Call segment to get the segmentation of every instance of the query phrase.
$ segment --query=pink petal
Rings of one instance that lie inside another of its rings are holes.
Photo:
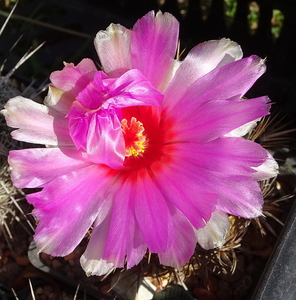
[[[85,235],[97,216],[102,200],[105,200],[107,186],[111,185],[110,177],[108,176],[109,168],[94,165],[78,169],[57,178],[53,180],[44,187],[42,191],[28,195],[27,201],[35,206],[34,214],[39,221],[34,238],[39,249],[44,252],[56,256],[64,256],[72,252]]]
[[[100,164],[105,164],[115,169],[119,169],[123,167],[123,163],[125,158],[125,145],[124,138],[122,134],[121,124],[115,112],[111,110],[109,113],[105,110],[101,110],[93,113],[86,111],[86,116],[84,116],[85,111],[84,107],[80,109],[79,102],[75,101],[70,113],[68,116],[69,118],[69,131],[77,149],[86,151],[90,160],[95,163]],[[74,117],[80,113],[82,117]]]
[[[93,110],[99,109],[101,107],[102,103],[108,99],[108,94],[110,89],[108,85],[110,85],[110,80],[108,76],[102,72],[100,71],[99,71],[94,74],[94,79],[81,91],[80,92],[76,98],[79,103],[86,109]],[[114,81],[113,77],[111,80]]]
[[[13,184],[19,188],[30,188],[41,187],[43,186],[57,177],[61,176],[75,170],[88,166],[90,163],[86,161],[83,153],[74,150],[54,148],[34,148],[32,149],[27,149],[10,151],[8,161],[12,169],[11,177],[12,177]]]
[[[231,214],[247,218],[254,218],[262,215],[263,197],[259,185],[253,177],[238,174],[236,175],[231,175],[207,169],[200,166],[195,166],[194,160],[186,159],[182,158],[179,161],[175,160],[175,165],[177,165],[180,173],[184,173],[191,177],[191,181],[196,180],[210,193],[217,194],[218,198],[216,209]],[[189,154],[187,158],[190,158]]]
[[[103,104],[103,108],[107,109],[114,108],[120,108],[134,106],[159,106],[163,98],[163,95],[151,85],[151,83],[137,70],[134,69],[127,72],[120,77],[110,86],[110,90],[109,94],[110,98]]]
[[[204,221],[208,221],[218,200],[218,194],[214,193],[210,190],[205,188],[196,178],[193,178],[191,172],[195,170],[196,168],[194,164],[190,166],[188,163],[188,170],[180,170],[178,165],[172,162],[162,170],[162,174],[154,174],[160,191],[167,201],[169,203],[174,206],[183,213],[183,214],[191,223],[196,229],[204,227]],[[183,156],[180,162],[182,164]]]
[[[99,276],[104,274],[113,268],[124,266],[126,259],[128,269],[140,262],[146,251],[146,246],[143,240],[142,236],[136,223],[135,216],[133,209],[133,187],[130,183],[119,181],[112,185],[112,193],[109,193],[110,197],[104,202],[101,208],[103,212],[98,214],[98,218],[95,223],[91,238],[86,250],[81,259],[82,266],[88,275],[95,275]]]
[[[128,71],[118,78],[117,79],[109,78],[102,72],[98,72],[95,74],[93,82],[87,85],[85,89],[79,93],[76,99],[88,110],[108,109],[122,108],[132,106],[159,106],[162,99],[163,99],[163,95],[153,87],[149,81],[137,70],[132,69]],[[71,118],[71,113],[67,115]]]
[[[165,93],[166,96],[165,101],[169,101],[173,98],[176,102],[193,83],[206,74],[217,68],[242,58],[242,50],[238,44],[227,39],[224,38],[220,40],[214,40],[202,43],[193,48],[188,54],[178,69],[174,77]],[[170,106],[170,103],[166,104]]]
[[[69,119],[69,133],[73,141],[73,142],[78,150],[86,150],[86,141],[89,128],[92,118],[95,118],[95,114],[90,112],[83,107],[78,101],[74,101],[70,111],[65,118]]]
[[[106,73],[111,77],[119,77],[128,70],[132,68],[131,56],[130,51],[130,47],[131,31],[122,26],[118,24],[111,24],[106,31],[102,31],[98,32],[94,41],[95,47],[96,49],[105,73]]]
[[[169,114],[178,114],[182,111],[189,110],[193,108],[197,109],[198,107],[207,102],[215,100],[240,100],[259,77],[264,73],[266,68],[263,60],[256,56],[250,56],[250,57],[235,61],[215,69],[198,80],[193,84],[190,87],[180,99],[171,97],[163,102],[164,107],[167,108]]]
[[[134,195],[136,195],[134,202],[134,208],[137,222],[141,231],[143,237],[147,245],[150,252],[156,253],[165,252],[170,247],[169,242],[169,229],[172,224],[172,217],[165,199],[156,185],[145,170],[137,176],[137,180],[134,184]]]
[[[52,85],[49,85],[49,88],[47,96],[45,97],[44,104],[49,107],[65,115],[68,113],[72,104],[75,99],[71,94],[63,91],[59,89]]]
[[[125,144],[124,139],[122,134],[121,125],[118,117],[114,114],[108,113],[110,114],[95,114],[91,119],[88,129],[86,140],[86,151],[90,160],[95,163],[100,164],[105,164],[114,169],[122,169],[125,156]],[[79,130],[77,133],[79,134]]]
[[[229,218],[227,214],[217,210],[212,213],[211,219],[207,222],[205,227],[195,231],[197,241],[201,247],[207,250],[210,249],[219,248],[223,246],[225,242],[230,226]]]
[[[127,259],[127,267],[130,268],[139,263],[146,252],[147,248],[137,223],[134,210],[135,202],[134,185],[130,182],[126,181],[120,185],[121,187],[114,197],[114,206],[113,206],[109,229],[109,233],[105,244],[103,259],[110,261],[117,267],[123,267],[124,265],[125,259]]]
[[[223,185],[213,181],[210,185],[215,188],[220,190],[221,197],[217,206],[217,209],[229,214],[240,216],[244,218],[254,218],[262,216],[263,198],[261,190],[258,183],[252,179],[247,178],[243,176],[234,176],[231,178],[220,178],[221,181],[225,181]]]
[[[177,170],[181,174],[185,173],[192,181],[196,180],[208,193],[215,193],[219,196],[217,208],[219,210],[246,218],[252,218],[261,215],[263,200],[260,188],[255,178],[259,176],[273,175],[273,169],[268,170],[266,164],[263,173],[255,173],[256,168],[264,164],[266,160],[271,159],[267,151],[257,144],[251,141],[240,138],[223,138],[207,143],[198,144],[190,143],[184,143],[174,145],[174,155],[173,160]],[[187,182],[182,179],[182,183]],[[189,215],[184,212],[185,216]],[[186,183],[184,187],[186,190]]]
[[[102,259],[104,252],[107,237],[108,237],[111,215],[113,207],[113,200],[112,202],[113,193],[111,193],[111,197],[107,197],[99,208],[97,218],[95,222],[91,237],[86,249],[80,260],[82,267],[88,276],[95,275],[100,276],[105,274],[111,270],[115,266],[112,262]]]
[[[252,176],[255,174],[254,169],[260,166],[268,159],[270,159],[269,153],[260,145],[248,140],[241,138],[230,137],[228,138],[221,138],[205,143],[198,144],[190,143],[186,143],[175,146],[175,154],[178,158],[178,162],[186,161],[190,162],[194,167],[214,171],[226,175],[237,175]]]
[[[65,63],[65,66],[63,70],[51,73],[50,78],[51,81],[54,86],[66,92],[71,93],[75,98],[79,92],[85,88],[93,78],[94,75],[97,71],[96,67],[92,60],[88,59],[84,59],[76,66],[72,63]]]
[[[244,218],[255,218],[262,215],[263,199],[262,193],[259,185],[254,179],[249,177],[237,175],[229,176],[223,176],[223,174],[204,170],[204,183],[210,188],[220,194],[220,198],[216,209],[232,215],[240,216]]]
[[[94,81],[89,84],[77,97],[77,101],[74,101],[70,111],[66,116],[69,120],[69,131],[72,139],[78,150],[82,149],[86,151],[93,162],[104,164],[116,169],[122,168],[125,157],[125,145],[120,122],[121,117],[120,108],[135,106],[158,106],[163,97],[146,79],[138,70],[130,70],[117,79],[111,80],[101,72],[97,72],[94,77]]]
[[[132,64],[133,68],[140,70],[149,81],[156,87],[158,87],[168,74],[173,63],[173,59],[176,53],[178,39],[179,27],[178,21],[169,13],[162,14],[160,11],[155,15],[153,11],[151,11],[139,20],[136,23],[133,28],[131,42]]]
[[[45,106],[37,103],[29,99],[18,96],[17,97],[10,99],[5,106],[5,110],[3,112],[6,118],[7,124],[8,126],[19,129],[13,131],[11,136],[15,139],[32,143],[50,145],[57,146],[55,145],[66,146],[74,146],[68,132],[68,121],[64,119],[64,115]]]
[[[220,100],[210,101],[195,109],[191,107],[183,107],[184,110],[179,109],[177,120],[175,123],[176,138],[185,141],[206,142],[221,137],[235,129],[253,120],[255,120],[269,114],[269,110],[271,105],[270,103],[266,103],[269,99],[266,97],[261,97],[242,101]]]
[[[161,264],[174,267],[181,269],[190,258],[193,255],[196,244],[196,240],[192,227],[186,218],[178,211],[171,205],[172,223],[169,229],[170,230],[169,234],[170,238],[170,245],[167,251],[158,254],[159,259]]]

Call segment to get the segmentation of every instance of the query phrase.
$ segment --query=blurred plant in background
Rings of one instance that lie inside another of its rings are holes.
[[[23,68],[15,74],[23,79],[34,78],[40,83],[46,78],[50,72],[61,67],[61,61],[69,61],[78,62],[84,57],[94,58],[95,54],[92,49],[92,40],[98,28],[106,28],[110,22],[119,22],[129,27],[135,22],[137,9],[145,12],[152,9],[171,12],[178,18],[180,22],[185,24],[184,31],[181,35],[181,43],[186,48],[204,40],[228,37],[239,42],[243,47],[247,55],[254,53],[263,57],[268,54],[265,50],[257,53],[248,49],[254,43],[259,50],[262,45],[270,47],[262,37],[259,42],[249,42],[244,45],[244,41],[247,37],[240,27],[247,21],[249,40],[255,34],[259,26],[266,25],[260,23],[261,10],[271,9],[264,2],[261,7],[260,1],[232,0],[202,0],[198,1],[188,0],[177,0],[121,1],[117,0],[101,1],[99,5],[95,4],[98,8],[90,13],[89,10],[92,4],[92,0],[83,1],[79,0],[74,1],[73,5],[54,0],[48,1],[23,0],[19,2],[18,12],[13,14],[12,19],[5,32],[5,38],[10,34],[10,38],[23,36],[12,56],[16,58],[21,56],[29,47],[35,47],[46,40],[46,45],[42,51],[31,59],[27,68]],[[279,38],[284,19],[283,13],[277,7],[272,9],[269,21],[270,29],[262,29],[267,36],[269,30],[273,41]],[[6,17],[15,0],[5,0],[0,5],[0,16]],[[84,12],[89,14],[83,25],[79,21],[79,14]],[[7,50],[7,44],[0,48],[0,59],[4,57]],[[133,12],[128,12],[124,7],[133,7]],[[238,40],[235,35],[237,30],[242,41]],[[115,13],[109,10],[111,5]],[[123,11],[118,12],[121,7]],[[121,17],[127,15],[126,19]]]

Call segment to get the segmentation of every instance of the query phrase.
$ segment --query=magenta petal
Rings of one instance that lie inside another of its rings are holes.
[[[72,139],[78,150],[84,150],[88,153],[89,157],[94,163],[105,164],[115,169],[122,168],[125,157],[125,144],[120,123],[121,115],[120,108],[135,106],[158,106],[163,97],[147,80],[138,70],[130,70],[117,79],[111,79],[101,72],[97,72],[94,77],[94,81],[87,85],[85,89],[77,95],[77,101],[74,101],[70,111],[66,116],[69,121],[69,131]]]
[[[117,79],[109,78],[102,72],[97,72],[94,77],[94,79],[84,90],[80,92],[76,99],[88,110],[107,109],[111,109],[122,108],[132,106],[158,106],[163,98],[163,95],[153,87],[149,81],[137,70],[129,70]],[[69,113],[67,116],[72,117]]]
[[[221,100],[211,101],[201,106],[196,109],[188,107],[178,111],[178,122],[175,129],[177,134],[176,139],[189,140],[197,142],[206,142],[221,137],[244,124],[262,117],[269,114],[269,111],[271,104],[266,102],[270,100],[266,97],[262,97],[241,101]]]
[[[110,86],[109,99],[104,103],[102,107],[106,109],[115,108],[120,108],[132,106],[159,106],[163,98],[163,96],[159,91],[155,89],[149,81],[137,70],[134,69],[127,72],[120,77]]]
[[[238,100],[244,96],[245,94],[259,77],[265,72],[266,67],[263,60],[256,56],[251,56],[225,65],[215,69],[211,72],[205,75],[195,82],[189,88],[180,99],[170,98],[172,101],[166,103],[165,107],[173,114],[178,114],[184,110],[196,109],[204,103],[215,100],[224,100],[228,99],[233,100]]]
[[[110,81],[111,80],[102,72],[98,71],[100,72],[96,72],[94,76],[94,80],[89,83],[78,95],[76,99],[85,109],[94,110],[99,109],[103,102],[106,101],[106,95],[108,94],[109,90],[109,89],[107,85]],[[111,79],[113,82],[114,80],[115,79]]]
[[[218,196],[216,209],[231,214],[247,218],[252,218],[257,217],[262,214],[263,197],[258,182],[251,176],[246,176],[238,174],[234,175],[230,175],[210,170],[194,164],[194,159],[190,160],[190,155],[186,155],[188,159],[184,159],[186,156],[175,161],[175,163],[178,167],[179,172],[187,174],[194,180],[197,180],[201,186],[202,185],[205,190]]]
[[[263,200],[262,192],[258,183],[253,179],[243,176],[234,176],[230,178],[220,178],[221,181],[224,181],[223,185],[217,182],[213,181],[210,184],[213,189],[219,189],[221,197],[217,206],[217,210],[220,210],[226,213],[238,216],[245,218],[254,218],[262,216]]]
[[[155,15],[153,11],[151,11],[139,20],[136,23],[133,28],[131,43],[132,62],[133,68],[140,70],[149,81],[156,87],[158,87],[164,79],[172,66],[174,57],[176,53],[179,29],[179,23],[171,14],[167,13],[163,14],[159,12]]]
[[[110,221],[109,232],[104,250],[103,259],[110,261],[117,267],[123,267],[126,257],[127,259],[128,268],[132,267],[140,262],[146,252],[147,248],[137,224],[134,209],[134,185],[127,181],[125,181],[121,186],[114,198],[114,204]]]
[[[95,115],[90,113],[86,113],[85,109],[78,101],[74,101],[70,111],[68,115],[65,117],[69,119],[69,133],[78,151],[79,150],[86,150],[86,142],[89,129],[90,123],[92,119]]]
[[[81,262],[82,266],[88,275],[103,275],[114,267],[123,267],[127,258],[127,267],[130,268],[140,262],[146,251],[146,246],[143,240],[142,236],[136,223],[133,208],[133,186],[127,182],[117,181],[112,187],[112,193],[108,193],[107,199],[103,202],[97,219],[94,225],[94,229],[89,243],[85,252],[81,258]]]
[[[181,269],[190,258],[193,254],[196,246],[196,239],[192,227],[186,218],[178,211],[172,206],[171,209],[172,219],[172,223],[169,229],[170,230],[169,235],[170,236],[169,243],[170,245],[167,251],[158,254],[159,259],[161,264],[174,267]]]
[[[43,144],[55,146],[59,145],[62,146],[74,146],[68,132],[68,121],[64,119],[64,115],[43,105],[37,103],[29,99],[18,96],[8,100],[5,106],[5,110],[2,111],[6,118],[7,125],[14,128],[20,128],[13,131],[12,136],[13,138],[21,141],[25,141],[30,143]]]
[[[128,70],[132,68],[131,56],[130,51],[130,47],[131,31],[122,26],[118,24],[111,24],[106,31],[100,31],[96,36],[94,42],[99,58],[105,72],[111,77],[119,77]]]
[[[105,164],[114,169],[119,169],[123,167],[123,163],[125,158],[125,144],[124,139],[122,133],[120,121],[116,115],[111,113],[107,114],[101,113],[103,114],[94,114],[91,119],[88,130],[86,142],[86,151],[90,160],[95,163],[100,164]]]
[[[50,79],[53,85],[58,88],[66,92],[71,93],[75,98],[79,92],[85,88],[93,78],[94,75],[97,70],[92,60],[88,59],[84,59],[75,67],[73,63],[67,64],[66,62],[64,69],[60,71],[56,71],[51,74]]]
[[[207,187],[220,195],[216,209],[232,215],[240,216],[244,218],[254,218],[262,215],[263,199],[262,193],[258,182],[253,178],[249,176],[238,175],[230,175],[204,169],[200,167],[198,172],[204,175],[201,180]]]
[[[75,101],[70,112],[67,117],[69,117],[69,131],[77,149],[86,151],[90,160],[95,163],[100,164],[105,164],[115,169],[122,168],[125,156],[124,157],[125,149],[125,144],[121,128],[121,124],[114,110],[109,111],[101,110],[96,113],[88,112],[79,104],[79,102]]]
[[[107,176],[109,168],[100,168],[94,165],[73,171],[55,179],[46,185],[42,191],[27,196],[28,202],[35,206],[34,214],[39,221],[34,238],[39,249],[44,252],[56,256],[64,256],[72,252],[84,236],[94,221],[98,214],[101,200],[105,196],[104,192],[106,189],[106,181],[110,182]]]
[[[139,177],[134,185],[134,192],[136,196],[134,203],[134,208],[137,222],[141,231],[143,237],[150,251],[156,253],[165,252],[169,246],[169,229],[172,223],[171,215],[166,201],[158,188],[148,174],[142,174],[146,177]]]
[[[175,147],[176,154],[180,161],[190,161],[194,166],[213,171],[226,175],[238,175],[251,176],[256,173],[254,169],[260,166],[268,159],[270,159],[268,152],[260,145],[248,140],[241,138],[230,137],[228,138],[220,138],[206,143],[196,144],[199,146],[196,146],[192,143],[181,144]]]
[[[94,275],[99,276],[103,275],[107,273],[112,269],[115,268],[114,264],[110,261],[106,260],[102,258],[104,253],[105,246],[107,237],[108,237],[110,220],[112,206],[112,199],[106,199],[111,201],[104,201],[98,212],[98,217],[94,224],[94,228],[92,232],[91,238],[84,253],[81,257],[80,262],[82,267],[88,276]]]
[[[50,148],[35,148],[31,149],[27,149],[10,151],[8,161],[12,169],[11,175],[14,185],[20,188],[30,188],[41,187],[55,178],[76,170],[90,165],[83,153],[68,149]]]
[[[179,209],[197,230],[198,229],[205,226],[204,221],[208,221],[218,201],[218,194],[211,191],[212,190],[207,189],[195,178],[193,178],[191,172],[195,172],[196,168],[194,164],[188,166],[188,171],[180,170],[178,165],[173,163],[167,166],[161,175],[156,177],[159,188],[167,201],[173,206]],[[186,162],[185,158],[183,162]]]

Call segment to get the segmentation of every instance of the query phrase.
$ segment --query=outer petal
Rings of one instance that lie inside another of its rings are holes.
[[[214,100],[224,100],[228,99],[233,100],[239,100],[249,89],[260,76],[264,73],[266,68],[263,60],[256,56],[251,56],[234,62],[233,62],[215,69],[201,78],[191,85],[181,98],[171,98],[163,101],[163,106],[173,115],[178,114],[185,109],[190,109],[194,108],[196,109],[204,103]]]
[[[98,212],[98,217],[94,225],[94,228],[92,232],[91,238],[83,255],[81,256],[80,261],[81,265],[85,272],[87,276],[95,275],[98,276],[104,275],[115,267],[113,263],[102,258],[103,256],[105,245],[109,230],[110,220],[111,213],[112,201],[104,201],[103,204]]]
[[[227,214],[217,210],[213,212],[213,213],[210,220],[207,222],[205,227],[200,229],[195,232],[197,239],[197,241],[202,248],[206,249],[206,250],[215,248],[220,247],[224,245],[227,234],[230,227],[230,223]]]
[[[79,152],[74,150],[54,148],[35,148],[31,149],[27,149],[10,151],[8,161],[12,169],[11,175],[14,185],[20,188],[32,188],[41,187],[55,178],[76,170],[91,165],[87,161],[82,152]]]
[[[111,24],[106,31],[102,31],[98,32],[94,41],[95,47],[97,51],[99,58],[104,70],[108,75],[110,77],[119,77],[128,70],[132,68],[131,56],[130,51],[130,47],[131,31],[122,26],[118,24]]]
[[[44,101],[44,104],[49,107],[65,115],[68,113],[74,100],[75,100],[74,96],[71,94],[63,91],[59,89],[52,85],[49,85],[48,95],[46,97]]]
[[[241,48],[238,44],[227,39],[224,38],[220,40],[214,40],[202,43],[193,48],[188,54],[178,69],[174,77],[165,93],[167,101],[172,98],[178,100],[184,93],[193,83],[206,74],[217,68],[242,58],[242,52]]]
[[[190,143],[175,145],[175,154],[179,163],[189,161],[194,167],[214,171],[226,175],[234,175],[255,176],[255,170],[258,168],[268,160],[274,161],[267,151],[260,145],[248,140],[240,138],[231,138],[221,138],[205,143],[198,144]],[[268,172],[266,169],[266,173],[273,173],[273,168]]]
[[[84,59],[76,66],[72,63],[65,63],[65,66],[63,70],[51,73],[50,78],[51,81],[54,86],[66,92],[71,93],[75,98],[79,92],[85,88],[93,78],[94,75],[97,70],[92,60],[88,59]]]
[[[29,99],[18,96],[17,97],[10,99],[5,106],[5,110],[2,111],[6,117],[7,125],[14,128],[20,128],[12,132],[12,138],[19,140],[39,144],[67,146],[74,146],[68,132],[68,121],[64,119],[64,115],[45,106],[37,103]]]
[[[257,125],[258,121],[262,120],[259,118],[255,120],[250,122],[246,123],[243,125],[235,129],[224,135],[226,137],[241,137],[245,136],[245,135],[253,130]]]
[[[237,176],[225,177],[218,174],[213,174],[213,172],[208,172],[204,178],[206,182],[207,181],[210,188],[220,193],[220,198],[218,204],[216,208],[226,213],[243,217],[244,218],[254,218],[262,215],[263,199],[262,193],[258,183],[252,178],[244,176]],[[216,179],[212,180],[213,176]],[[209,181],[211,177],[211,183]]]
[[[112,187],[112,192],[108,198],[104,203],[102,207],[103,213],[99,213],[93,230],[91,239],[84,254],[81,258],[81,262],[82,266],[88,275],[95,275],[99,276],[104,274],[113,268],[124,266],[126,259],[128,269],[140,262],[144,255],[147,247],[144,242],[138,226],[137,227],[133,208],[134,196],[133,187],[130,183],[119,180]],[[102,215],[107,217],[101,217]]]
[[[277,163],[272,156],[267,150],[267,157],[268,157],[261,165],[257,167],[253,167],[253,169],[257,172],[253,174],[253,176],[254,178],[259,181],[267,179],[274,177],[278,174],[279,170],[278,172],[279,167]]]
[[[172,224],[172,217],[165,199],[158,188],[148,174],[146,170],[136,175],[138,176],[134,185],[134,192],[136,196],[135,198],[134,205],[136,219],[146,244],[147,244],[149,250],[154,253],[166,252],[169,246],[169,229]]]
[[[171,162],[161,169],[162,174],[157,174],[159,166],[155,167],[152,166],[151,171],[154,172],[158,187],[168,203],[178,209],[189,221],[197,229],[204,227],[204,220],[208,221],[217,203],[218,198],[218,194],[204,188],[196,178],[192,178],[191,172],[196,168],[193,164],[187,167],[191,169],[179,171],[179,165],[174,162]],[[180,162],[182,165],[182,161],[180,158]]]
[[[223,173],[212,171],[199,166],[195,166],[193,162],[183,160],[174,162],[178,167],[179,172],[184,172],[191,175],[192,180],[196,180],[210,192],[215,193],[219,196],[216,209],[227,213],[247,218],[253,218],[262,215],[263,197],[259,185],[254,178],[250,176],[234,175],[223,174]]]
[[[193,48],[188,54],[183,62],[187,69],[185,72],[190,72],[191,75],[194,75],[194,82],[200,78],[214,69],[222,66],[237,60],[241,59],[243,55],[241,47],[237,43],[225,38],[223,38],[219,40],[213,40],[202,43]]]
[[[269,114],[269,111],[271,104],[266,103],[269,99],[266,97],[261,97],[243,101],[219,100],[207,102],[196,109],[193,107],[183,107],[185,110],[179,110],[176,119],[175,128],[171,127],[176,133],[175,139],[181,141],[206,142],[221,137],[235,129],[251,121]]]
[[[152,11],[136,22],[133,28],[131,43],[132,62],[133,68],[139,69],[150,82],[156,87],[158,87],[168,74],[173,63],[173,59],[176,53],[178,39],[179,27],[178,21],[169,13],[162,14],[160,11],[155,16],[153,11]]]
[[[175,267],[181,269],[184,265],[190,258],[193,255],[196,244],[196,241],[192,227],[186,218],[178,211],[172,206],[171,208],[172,220],[172,224],[169,235],[170,237],[170,245],[167,251],[162,253],[158,253],[159,259],[161,264]]]
[[[92,165],[88,167],[77,170],[57,178],[46,185],[41,192],[34,193],[27,196],[28,202],[34,205],[35,209],[34,214],[39,221],[34,238],[39,249],[44,252],[56,256],[64,256],[72,252],[84,236],[94,221],[98,214],[100,205],[105,195],[106,187],[106,183],[111,184],[110,176],[108,177],[109,168],[101,166]]]
[[[132,267],[140,262],[146,252],[147,248],[138,226],[134,210],[135,203],[134,186],[130,181],[126,181],[121,184],[120,190],[116,194],[114,198],[114,205],[110,222],[109,232],[104,250],[103,259],[110,261],[117,267],[123,267],[126,259],[128,268]]]

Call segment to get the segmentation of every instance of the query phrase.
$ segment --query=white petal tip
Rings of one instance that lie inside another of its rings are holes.
[[[101,276],[111,272],[115,269],[115,267],[112,263],[108,262],[107,261],[102,259],[98,260],[93,259],[89,260],[83,255],[82,256],[80,259],[80,261],[81,265],[85,272],[88,277],[91,276]]]
[[[219,211],[214,211],[212,214],[211,218],[207,223],[205,227],[197,230],[195,232],[197,239],[198,242],[201,247],[207,250],[222,247],[225,242],[226,237],[229,229],[230,227],[230,223],[227,214],[223,212]]]
[[[253,167],[252,170],[253,168],[256,172],[253,174],[253,178],[254,178],[259,181],[267,179],[272,178],[278,175],[279,171],[279,167],[277,163],[271,155],[269,153],[269,156],[263,164],[257,167]]]

